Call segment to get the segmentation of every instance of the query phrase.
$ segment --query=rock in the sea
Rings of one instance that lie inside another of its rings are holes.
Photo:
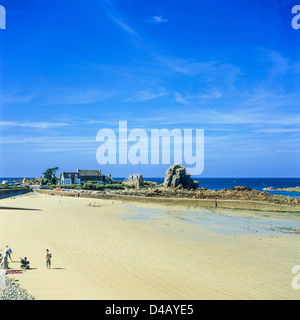
[[[242,186],[236,186],[230,190],[241,191],[252,191],[252,189],[248,187]]]
[[[190,189],[194,189],[198,188],[199,182],[193,180],[187,172],[185,167],[181,165],[175,164],[170,167],[166,172],[164,182],[164,187],[183,188]]]

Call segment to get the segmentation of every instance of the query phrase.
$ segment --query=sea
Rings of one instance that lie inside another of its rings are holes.
[[[260,191],[264,191],[273,194],[288,196],[294,198],[300,197],[300,192],[275,191],[266,191],[262,189],[269,187],[278,188],[292,188],[300,186],[300,178],[193,178],[192,176],[193,180],[199,181],[199,188],[204,187],[213,190],[230,189],[236,186],[243,186]],[[156,182],[160,184],[164,182],[164,178],[146,178],[145,176],[144,180]],[[124,178],[115,178],[115,180],[121,180]]]
[[[260,191],[264,191],[265,190],[262,189],[269,187],[278,188],[292,188],[300,186],[300,178],[193,178],[194,180],[199,181],[199,188],[204,187],[213,190],[229,189],[238,186],[243,186]],[[274,191],[265,191],[266,192],[273,194],[288,196],[294,198],[300,197],[300,192]],[[156,182],[160,184],[164,182],[164,177],[150,178],[144,177],[144,181],[149,181]],[[7,180],[11,179],[20,180],[24,178],[12,178],[6,177],[4,178],[0,178],[0,185],[3,180]],[[126,178],[117,177],[113,177],[114,180],[120,180],[122,181]],[[29,176],[27,179],[31,179]]]

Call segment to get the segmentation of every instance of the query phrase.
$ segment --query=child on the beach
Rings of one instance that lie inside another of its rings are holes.
[[[47,269],[50,269],[51,267],[51,262],[52,254],[48,251],[50,250],[46,249],[46,256],[45,254],[46,258],[46,263]]]
[[[8,246],[6,246],[5,253],[7,253],[11,261],[12,261],[12,256],[11,258],[12,251],[10,247]]]

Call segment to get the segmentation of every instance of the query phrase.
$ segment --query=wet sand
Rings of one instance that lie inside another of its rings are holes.
[[[158,204],[126,203],[119,201],[84,199],[38,194],[27,194],[11,199],[1,199],[0,207],[0,246],[2,250],[8,245],[13,249],[13,261],[10,268],[20,270],[19,257],[28,257],[31,269],[12,276],[37,299],[175,299],[299,299],[300,291],[292,288],[291,283],[293,275],[291,271],[294,265],[300,265],[299,246],[300,215],[296,214],[214,209],[187,208],[183,206],[162,205]],[[44,254],[47,247],[53,255],[51,271],[46,269]],[[87,206],[95,201],[96,207]]]

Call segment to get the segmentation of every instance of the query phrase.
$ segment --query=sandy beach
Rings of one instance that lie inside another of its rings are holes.
[[[81,299],[196,299],[299,299],[300,291],[292,288],[291,283],[293,276],[292,267],[300,264],[299,247],[299,236],[300,214],[214,209],[188,208],[177,206],[156,204],[130,203],[118,201],[66,197],[33,193],[0,200],[0,247],[2,253],[7,244],[13,249],[11,269],[20,270],[20,257],[28,257],[31,269],[12,276],[37,299]],[[47,270],[45,263],[45,250],[48,248],[52,254],[52,270]]]

